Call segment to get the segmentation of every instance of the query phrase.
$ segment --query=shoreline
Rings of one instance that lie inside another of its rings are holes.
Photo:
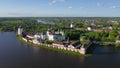
[[[90,56],[92,56],[92,54],[81,54],[78,52],[76,52],[68,50],[60,49],[53,47],[49,46],[49,44],[47,44],[48,46],[43,45],[39,44],[35,44],[31,42],[28,42],[24,40],[23,39],[21,36],[17,35],[18,40],[19,40],[24,43],[29,45],[42,48],[46,49],[57,52],[61,52],[66,54],[79,56],[87,56],[85,57]]]

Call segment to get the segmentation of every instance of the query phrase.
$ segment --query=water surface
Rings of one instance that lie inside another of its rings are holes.
[[[23,43],[17,40],[16,35],[14,32],[2,32],[4,33],[0,33],[0,68],[120,68],[120,49],[116,49],[112,47],[98,47],[94,50],[93,55],[93,56],[88,57],[78,56],[74,56],[58,52],[51,51],[46,49],[44,49],[37,47],[30,46],[26,45]]]

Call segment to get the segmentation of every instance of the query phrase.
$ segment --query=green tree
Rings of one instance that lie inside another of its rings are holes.
[[[107,41],[107,37],[102,36],[101,41]]]
[[[109,41],[115,41],[118,34],[116,30],[113,30],[109,32]]]
[[[81,36],[80,38],[80,42],[84,45],[88,44],[89,42],[89,40],[85,37],[87,36]]]
[[[55,41],[48,40],[43,41],[47,44],[51,44]]]

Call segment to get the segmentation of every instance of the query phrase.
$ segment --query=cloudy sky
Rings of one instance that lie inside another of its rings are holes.
[[[92,17],[90,16],[95,17],[110,17],[108,16],[112,17],[114,16],[115,17],[120,17],[120,0],[0,0],[0,17]]]

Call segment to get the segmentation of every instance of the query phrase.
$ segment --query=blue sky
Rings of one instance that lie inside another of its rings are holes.
[[[0,0],[0,17],[92,17],[90,16],[95,17],[120,17],[120,0]]]

